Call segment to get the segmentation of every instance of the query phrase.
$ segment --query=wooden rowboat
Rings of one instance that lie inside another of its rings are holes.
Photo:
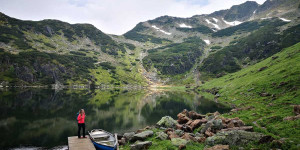
[[[114,136],[114,135],[104,130],[100,129],[94,129],[89,132],[90,138],[92,142],[97,150],[116,150],[117,148],[117,140]]]

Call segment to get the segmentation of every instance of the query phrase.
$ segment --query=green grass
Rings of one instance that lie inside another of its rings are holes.
[[[300,120],[290,121],[283,121],[283,118],[290,116],[294,116],[293,109],[291,105],[300,104],[299,88],[300,82],[299,73],[300,75],[300,43],[283,50],[272,56],[278,59],[273,59],[270,57],[254,65],[241,70],[235,73],[229,74],[223,77],[211,80],[200,87],[199,89],[210,89],[215,87],[220,89],[219,94],[222,96],[218,99],[222,102],[235,105],[239,108],[249,107],[250,106],[254,107],[253,109],[240,111],[233,113],[224,114],[225,117],[238,117],[244,121],[248,125],[253,125],[256,131],[271,135],[275,138],[287,138],[292,142],[288,142],[283,149],[293,149],[296,145],[300,143]],[[270,96],[264,97],[259,96],[261,92],[266,92],[270,94]],[[261,68],[266,66],[268,68],[262,71],[257,71]],[[256,127],[253,123],[255,120],[260,127]],[[280,82],[285,82],[285,85],[279,86]]]

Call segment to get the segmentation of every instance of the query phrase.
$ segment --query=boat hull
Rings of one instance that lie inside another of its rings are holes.
[[[117,148],[118,143],[117,142],[117,138],[112,134],[104,130],[100,129],[93,129],[92,131],[88,132],[90,136],[89,136],[91,141],[96,149],[99,150],[116,150]]]
[[[103,145],[97,143],[92,140],[92,142],[94,145],[96,149],[97,150],[115,150],[116,148],[115,147],[111,147]]]

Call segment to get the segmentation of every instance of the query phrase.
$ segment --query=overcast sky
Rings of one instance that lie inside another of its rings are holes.
[[[0,11],[12,17],[25,20],[31,20],[56,19],[71,23],[89,23],[106,33],[115,34],[119,35],[124,33],[133,28],[137,23],[165,15],[181,17],[190,17],[197,14],[207,14],[222,9],[227,9],[234,5],[240,4],[248,0],[0,0]],[[261,4],[266,0],[253,0],[260,4]]]

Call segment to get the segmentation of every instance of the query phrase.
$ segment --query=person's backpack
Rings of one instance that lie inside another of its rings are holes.
[[[76,115],[76,119],[78,122],[79,111]]]

